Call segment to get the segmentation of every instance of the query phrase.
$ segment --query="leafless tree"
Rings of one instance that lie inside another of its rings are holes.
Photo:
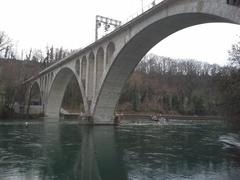
[[[236,66],[234,67],[240,68],[240,40],[239,42],[233,45],[232,44],[232,48],[229,52],[229,57],[230,55],[229,60],[231,63],[231,65]]]
[[[10,59],[14,59],[15,57],[14,53],[12,49],[13,48],[13,44],[11,40],[7,35],[5,32],[1,31],[0,32],[0,56],[1,58]]]

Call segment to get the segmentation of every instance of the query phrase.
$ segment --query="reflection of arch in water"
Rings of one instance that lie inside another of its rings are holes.
[[[43,132],[44,136],[42,136],[42,148],[43,157],[46,158],[46,163],[45,161],[44,166],[41,170],[41,176],[46,177],[52,177],[50,176],[58,177],[59,175],[59,170],[61,173],[64,172],[65,168],[64,169],[60,168],[65,166],[61,166],[61,164],[63,161],[62,156],[63,158],[63,150],[60,145],[61,145],[60,138],[60,124],[58,123],[48,123],[48,121],[45,121],[43,124]],[[58,168],[55,167],[58,166]]]
[[[84,127],[80,130],[82,130],[82,137],[81,152],[78,157],[77,160],[78,158],[81,162],[79,164],[75,164],[74,170],[74,174],[76,174],[80,172],[80,179],[83,180],[100,180],[104,179],[100,177],[99,169],[98,166],[95,153],[95,146],[93,140],[93,128],[91,127]],[[79,168],[80,166],[80,170],[79,172]]]
[[[81,141],[81,148],[78,154],[73,154],[70,156],[75,156],[74,161],[72,161],[73,167],[73,176],[75,179],[88,180],[127,180],[127,172],[124,165],[123,158],[123,154],[117,149],[115,135],[115,127],[96,127],[84,126],[80,128],[81,132],[81,139],[76,141]],[[60,136],[64,136],[70,130],[65,127],[66,132],[62,131]],[[76,139],[79,136],[73,135]],[[73,134],[78,132],[70,132]],[[60,138],[64,141],[63,137]],[[65,137],[69,138],[69,135]]]
[[[127,180],[127,172],[125,168],[122,155],[117,148],[116,144],[115,133],[115,127],[89,127],[86,126],[81,128],[82,136],[81,150],[76,158],[76,162],[74,164],[74,177],[79,177],[76,179],[87,180]]]
[[[41,177],[55,177],[58,179],[63,179],[96,180],[127,180],[127,172],[124,166],[123,158],[123,154],[121,153],[116,145],[115,128],[110,126],[104,127],[81,126],[80,128],[74,124],[50,123],[46,120],[40,129],[43,130],[40,135],[43,134],[42,139],[37,140],[42,144],[40,154],[36,155],[47,160],[40,169]],[[68,143],[72,143],[69,147]],[[41,161],[40,157],[37,161]]]
[[[100,177],[104,180],[127,180],[128,178],[127,170],[126,170],[123,159],[123,154],[119,148],[116,144],[117,141],[115,137],[115,127],[109,126],[95,126],[93,130],[93,143],[94,145],[98,169],[99,169]]]
[[[104,180],[100,176],[95,153],[95,147],[93,141],[93,128],[88,126],[82,126],[79,130],[79,126],[71,125],[70,128],[71,130],[69,132],[69,125],[63,124],[62,126],[58,123],[47,123],[45,129],[46,130],[45,134],[49,136],[43,141],[47,143],[47,148],[45,152],[48,160],[47,168],[47,172],[44,173],[48,176],[56,176],[56,177],[60,174],[67,179],[92,180]],[[66,147],[66,142],[70,141],[68,140],[73,141],[78,143],[73,146],[74,153],[67,148]],[[53,135],[48,132],[54,132]]]

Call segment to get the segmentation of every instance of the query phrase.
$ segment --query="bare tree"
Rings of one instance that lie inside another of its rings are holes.
[[[31,60],[37,62],[43,62],[44,60],[44,55],[42,51],[43,50],[37,49],[33,50],[33,51]]]
[[[236,66],[234,67],[240,68],[240,40],[239,42],[233,45],[232,44],[232,48],[229,52],[229,57],[230,55],[229,60],[231,63],[231,65]]]
[[[5,32],[1,31],[0,32],[0,57],[7,59],[7,58],[10,59],[14,59],[15,57],[13,50],[12,51],[13,45],[11,39],[9,38]]]
[[[31,60],[32,56],[32,48],[31,50],[30,48],[29,53],[27,53],[25,59],[29,61]]]

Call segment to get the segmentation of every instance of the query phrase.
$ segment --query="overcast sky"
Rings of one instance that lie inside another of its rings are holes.
[[[80,0],[0,0],[1,5],[0,16],[0,30],[5,32],[17,43],[18,49],[38,48],[43,49],[47,46],[61,47],[72,49],[82,48],[94,40],[95,36],[95,16],[100,15],[109,17],[123,21],[137,11],[141,11],[142,0],[119,0],[121,1],[105,0],[86,1]],[[237,41],[240,34],[240,26],[229,24],[208,24],[206,25],[194,26],[176,33],[162,41],[152,50],[155,54],[177,58],[186,58],[207,61],[211,63],[225,64],[231,44]],[[143,0],[144,4],[151,3],[152,0]]]

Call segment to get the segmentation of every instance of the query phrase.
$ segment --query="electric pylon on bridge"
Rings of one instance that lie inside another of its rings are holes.
[[[96,18],[95,34],[95,40],[98,40],[98,30],[102,25],[103,23],[105,32],[109,31],[109,30],[111,26],[115,28],[119,27],[121,25],[121,21],[113,19],[106,17],[102,17],[104,16],[97,15]]]

